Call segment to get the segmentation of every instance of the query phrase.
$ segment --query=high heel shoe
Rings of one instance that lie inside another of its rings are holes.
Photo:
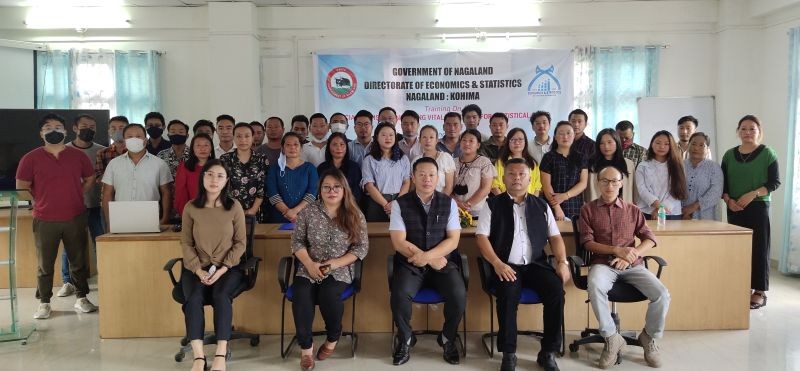
[[[206,357],[197,357],[192,361],[203,360],[203,370],[205,371],[207,367],[207,361]]]
[[[226,357],[226,355],[216,355],[213,357],[217,358],[215,357],[223,357],[224,360]],[[224,371],[220,369],[212,369],[214,370],[210,370],[213,371]]]

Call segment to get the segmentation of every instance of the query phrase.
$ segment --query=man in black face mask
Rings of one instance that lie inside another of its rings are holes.
[[[186,144],[189,129],[188,125],[177,119],[172,119],[167,126],[168,136],[171,147],[159,152],[157,156],[167,164],[173,179],[175,179],[177,168],[181,162],[188,160],[190,148]],[[171,222],[179,223],[181,216],[177,214],[177,209],[173,209],[170,216]],[[171,194],[174,194],[174,183],[169,183]]]
[[[150,154],[155,155],[164,150],[170,148],[171,142],[162,138],[165,126],[165,120],[163,115],[158,112],[150,112],[145,117],[144,121],[147,134],[149,138],[146,144],[146,149]]]
[[[181,161],[186,161],[188,158],[190,149],[186,144],[189,128],[186,124],[179,120],[175,119],[170,121],[167,127],[169,143],[171,143],[171,147],[161,151],[156,155],[165,162],[166,162],[170,170],[171,176],[175,177],[177,167]]]
[[[86,114],[81,114],[74,119],[72,130],[76,133],[76,138],[65,146],[77,148],[89,157],[90,162],[94,163],[97,153],[107,148],[93,141],[95,136],[97,124],[93,116]],[[93,244],[92,245],[96,250],[95,243],[96,237],[104,233],[104,228],[102,212],[100,205],[100,183],[96,182],[94,187],[88,192],[84,194],[84,203],[87,209],[88,215],[88,225]],[[60,297],[65,297],[75,294],[75,285],[71,282],[69,260],[65,250],[61,257],[61,270],[63,285],[56,295]]]
[[[16,175],[16,189],[29,190],[33,197],[33,231],[38,260],[37,288],[36,295],[41,302],[33,318],[40,319],[49,318],[51,313],[50,301],[52,296],[54,263],[58,256],[59,244],[63,243],[64,249],[69,256],[71,281],[75,284],[77,300],[74,307],[84,313],[98,310],[86,297],[89,292],[88,280],[89,270],[86,263],[87,245],[87,215],[84,203],[84,195],[93,189],[95,177],[91,162],[80,150],[65,146],[64,142],[66,134],[63,117],[53,114],[48,114],[39,121],[40,135],[44,141],[45,145],[29,152],[20,160]]]

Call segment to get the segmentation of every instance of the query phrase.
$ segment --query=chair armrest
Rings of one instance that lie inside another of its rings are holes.
[[[242,269],[245,270],[253,270],[257,269],[258,264],[261,260],[261,258],[257,257],[252,257],[248,259],[242,264]]]
[[[648,261],[651,260],[655,261],[658,265],[658,267],[656,275],[657,278],[660,278],[663,268],[667,266],[667,262],[662,258],[658,256],[644,256],[643,259],[645,266],[645,268],[649,268],[648,265]]]
[[[243,290],[246,291],[252,289],[255,285],[257,279],[259,262],[262,260],[258,257],[251,257],[242,264],[242,268],[245,274],[245,278],[247,282],[246,288]]]
[[[287,256],[280,259],[277,273],[277,277],[280,288],[282,293],[286,293],[289,284],[290,276],[292,269],[294,258],[293,256]]]
[[[177,286],[180,282],[175,278],[173,270],[174,265],[179,262],[181,263],[181,268],[183,268],[182,258],[173,258],[168,261],[163,268],[163,270],[167,271],[170,279],[173,285],[173,286]]]
[[[464,254],[460,254],[461,267],[461,271],[462,277],[464,281],[465,287],[465,289],[468,289],[469,283],[469,268],[467,256]]]
[[[583,287],[584,277],[581,273],[581,269],[585,263],[581,257],[577,256],[570,256],[566,258],[568,259],[570,271],[572,278],[572,280],[576,287],[580,289],[586,289]]]
[[[361,259],[357,259],[353,264],[353,268],[354,272],[352,284],[354,289],[356,293],[360,292],[362,275],[363,263]]]

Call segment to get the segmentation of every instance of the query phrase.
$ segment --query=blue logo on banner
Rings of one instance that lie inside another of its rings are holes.
[[[556,96],[560,95],[562,91],[560,81],[554,74],[555,69],[553,65],[546,69],[542,69],[537,64],[536,69],[536,74],[528,85],[528,96]]]

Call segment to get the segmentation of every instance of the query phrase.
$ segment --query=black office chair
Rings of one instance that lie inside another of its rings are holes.
[[[245,253],[242,257],[240,265],[244,271],[244,278],[234,293],[234,298],[240,295],[240,294],[253,288],[256,282],[260,258],[253,256],[254,230],[256,222],[255,216],[245,216],[246,226],[246,248]],[[163,269],[167,272],[173,285],[172,295],[174,300],[182,305],[182,311],[185,300],[180,282],[175,276],[173,272],[173,268],[176,263],[181,262],[181,271],[183,267],[183,258],[175,258],[168,261]],[[233,330],[230,340],[245,339],[250,339],[250,345],[254,347],[259,345],[260,337],[256,334]],[[191,351],[191,346],[187,337],[183,337],[180,342],[181,346],[180,350],[175,354],[174,358],[176,362],[180,362],[184,359],[187,352]],[[205,345],[218,343],[214,332],[206,332],[203,339],[203,344]],[[208,295],[204,300],[204,305],[212,305],[212,298]],[[230,359],[231,355],[231,349],[229,344],[225,360]]]
[[[281,343],[281,357],[285,359],[297,341],[296,335],[292,337],[288,345],[284,346],[285,340],[285,323],[286,301],[291,302],[293,298],[292,283],[296,270],[296,266],[300,262],[293,256],[287,256],[280,259],[278,270],[278,282],[283,295],[281,311],[281,331],[280,335]],[[358,335],[355,331],[356,303],[356,296],[360,292],[363,262],[358,258],[354,263],[354,274],[352,282],[342,293],[340,297],[342,301],[352,298],[351,325],[351,332],[343,331],[341,336],[350,336],[351,340],[351,357],[354,357],[358,343]],[[326,335],[326,331],[316,331],[311,333],[314,336]]]
[[[496,282],[496,276],[493,268],[489,262],[482,257],[476,258],[480,276],[482,289],[487,294],[489,301],[489,312],[490,332],[483,334],[481,339],[485,350],[491,358],[493,358],[495,345],[494,341],[498,334],[494,329],[494,306],[491,299],[496,296],[496,289],[493,283]],[[541,298],[537,292],[531,288],[523,287],[519,304],[524,305],[542,304]],[[522,331],[518,330],[517,335],[531,336],[541,338],[544,336],[543,332],[526,330]],[[559,355],[563,356],[565,352],[565,334],[563,312],[561,319],[562,345]],[[552,256],[548,256],[548,261],[552,263]],[[489,343],[486,342],[489,338]]]
[[[616,307],[618,303],[632,303],[649,300],[646,296],[633,286],[622,281],[616,281],[608,293],[608,298],[612,305],[611,314],[617,330],[623,337],[628,345],[641,346],[634,332],[620,332],[620,319]],[[581,275],[581,268],[588,267],[591,253],[585,249],[581,241],[578,226],[578,215],[572,218],[573,233],[575,240],[576,256],[569,257],[572,278],[576,287],[582,290],[588,290],[588,275]],[[605,339],[600,334],[598,329],[587,328],[581,332],[581,337],[569,345],[570,352],[577,352],[580,345],[595,343],[605,343]],[[646,269],[650,260],[654,261],[658,266],[656,277],[660,279],[663,268],[667,266],[667,262],[659,256],[643,256]],[[617,364],[621,363],[623,357],[617,357]],[[590,303],[588,298],[585,303]]]
[[[415,339],[416,335],[441,335],[441,330],[431,330],[429,323],[429,306],[446,302],[445,298],[433,287],[424,284],[412,299],[413,303],[426,305],[426,328],[423,330],[413,330],[412,334]],[[465,292],[468,288],[469,280],[469,270],[467,258],[465,254],[461,254],[459,259],[455,261],[460,271],[465,285]],[[462,318],[462,329],[463,337],[457,334],[457,344],[461,344],[461,355],[466,357],[466,305]],[[390,292],[392,284],[394,269],[394,254],[388,256],[387,263],[387,273]],[[393,351],[399,340],[395,335],[395,324],[392,320],[391,331],[392,341],[391,345]],[[413,344],[416,340],[411,340]]]

